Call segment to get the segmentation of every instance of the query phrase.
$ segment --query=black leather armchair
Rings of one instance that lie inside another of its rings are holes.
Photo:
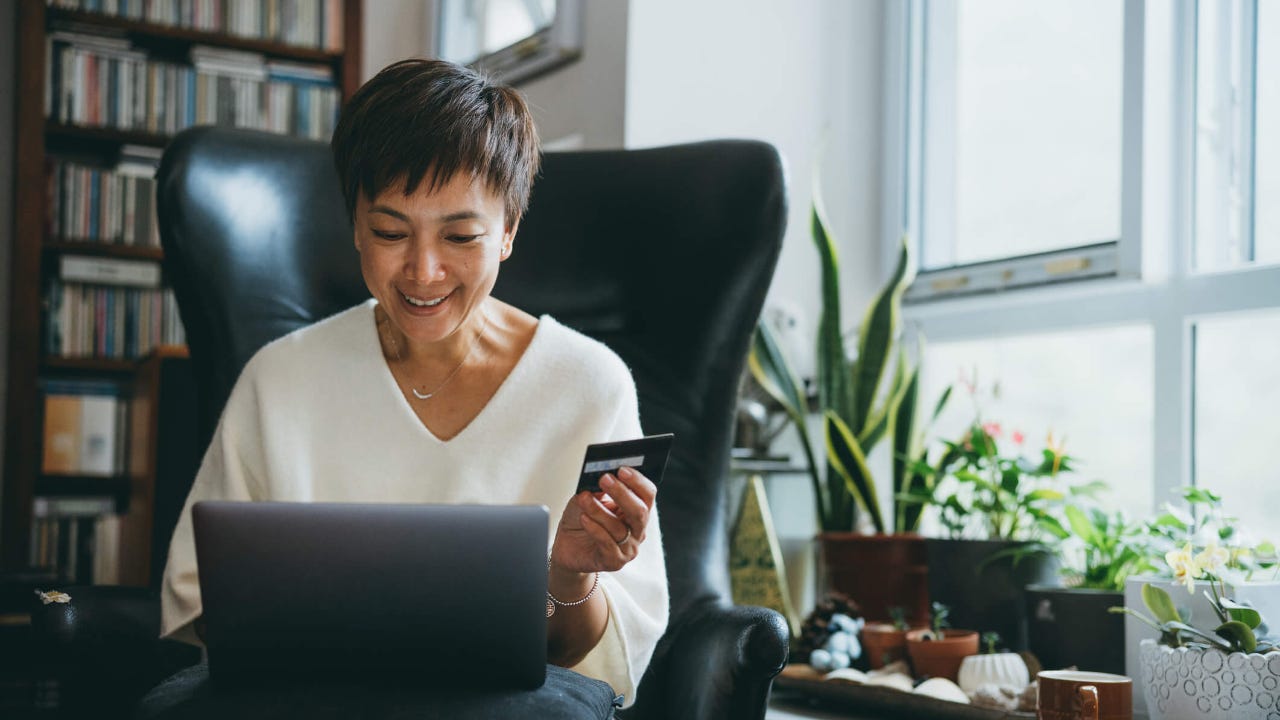
[[[785,189],[780,160],[774,148],[758,142],[719,141],[647,150],[547,154],[513,255],[502,268],[494,295],[534,314],[546,313],[612,347],[634,371],[644,428],[678,436],[658,498],[670,584],[671,621],[626,718],[763,718],[771,681],[786,660],[787,623],[773,610],[731,605],[727,566],[726,483],[737,382],[779,250],[785,219]],[[170,145],[159,173],[159,205],[167,275],[177,295],[199,386],[199,424],[203,448],[240,370],[258,348],[277,337],[367,299],[329,150],[321,144],[252,132],[204,128],[184,132]],[[156,657],[154,593],[133,601],[132,635],[106,639],[98,625],[126,613],[110,589],[77,589],[70,604],[37,607],[35,623],[51,657],[104,659],[118,645],[119,662]],[[63,671],[66,693],[110,691],[85,679],[102,675],[79,668]]]

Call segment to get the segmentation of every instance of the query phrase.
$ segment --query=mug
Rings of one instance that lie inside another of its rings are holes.
[[[1133,714],[1132,692],[1134,683],[1126,676],[1104,673],[1064,670],[1040,672],[1037,676],[1038,683],[1037,720],[1132,720]]]

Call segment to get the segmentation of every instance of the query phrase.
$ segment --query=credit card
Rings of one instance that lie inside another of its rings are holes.
[[[621,467],[629,467],[641,473],[656,485],[661,481],[675,435],[668,433],[631,440],[589,445],[586,450],[584,461],[576,492],[585,490],[600,492],[599,481],[604,474],[616,474]]]

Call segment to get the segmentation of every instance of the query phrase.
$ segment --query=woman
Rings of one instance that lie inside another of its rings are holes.
[[[247,365],[234,388],[175,531],[162,590],[162,634],[196,643],[200,604],[190,512],[193,503],[213,499],[349,502],[537,504],[564,509],[553,522],[548,578],[548,657],[552,662],[608,682],[629,704],[667,621],[667,590],[652,482],[630,468],[601,480],[602,493],[573,493],[584,449],[590,443],[641,437],[635,388],[625,364],[606,347],[545,317],[535,318],[490,296],[500,265],[511,253],[538,164],[538,143],[530,114],[520,94],[447,62],[408,59],[388,67],[362,87],[343,110],[332,146],[371,300],[265,346]]]

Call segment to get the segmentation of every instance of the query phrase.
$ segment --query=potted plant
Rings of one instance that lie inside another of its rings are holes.
[[[1004,451],[1004,432],[998,423],[984,421],[980,413],[960,439],[943,442],[940,458],[931,465],[917,460],[915,469],[938,478],[931,489],[902,499],[936,508],[939,522],[948,537],[927,540],[930,596],[951,606],[956,623],[998,632],[1017,652],[1027,648],[1024,588],[1032,584],[1050,584],[1056,576],[1056,555],[1051,551],[1061,533],[1061,524],[1053,514],[1070,494],[1083,494],[1096,490],[1095,484],[1066,487],[1060,476],[1071,471],[1073,459],[1050,437],[1045,448],[1031,457],[1025,454],[1025,438],[1017,431],[1008,436],[1013,452]]]
[[[868,623],[862,629],[862,644],[865,656],[871,669],[877,669],[906,658],[906,634],[912,629],[906,619],[905,612],[902,607],[890,607],[891,623]]]
[[[903,606],[909,622],[923,624],[928,616],[927,561],[923,540],[916,535],[922,508],[912,503],[898,504],[890,521],[885,520],[867,454],[886,437],[892,444],[893,495],[927,493],[933,477],[917,472],[911,460],[923,455],[923,433],[917,430],[918,370],[909,364],[905,349],[898,343],[901,297],[913,277],[909,247],[904,237],[893,274],[868,307],[858,331],[855,351],[847,349],[841,317],[837,254],[818,202],[812,212],[813,236],[822,264],[822,308],[817,337],[817,399],[825,452],[817,456],[807,423],[809,406],[801,383],[765,323],[760,323],[748,364],[756,381],[783,406],[800,436],[813,487],[824,571],[828,587],[856,599],[868,621],[888,622],[890,607]],[[872,533],[859,533],[859,518]],[[945,404],[948,393],[944,393],[933,415]]]
[[[1225,590],[1223,594],[1257,609],[1263,617],[1280,617],[1280,566],[1277,562],[1276,549],[1271,542],[1258,542],[1237,527],[1237,520],[1225,512],[1221,496],[1209,489],[1200,487],[1184,487],[1175,491],[1183,502],[1178,505],[1166,504],[1162,513],[1147,523],[1150,536],[1149,554],[1153,564],[1159,566],[1159,573],[1130,576],[1125,584],[1125,606],[1138,608],[1143,601],[1143,588],[1148,585],[1173,593],[1181,579],[1168,561],[1169,553],[1182,550],[1198,557],[1210,547],[1218,547],[1227,553],[1218,575]],[[1142,673],[1141,643],[1142,639],[1157,639],[1159,634],[1130,614],[1125,619],[1125,673],[1136,678]],[[1181,617],[1198,624],[1215,615],[1209,596],[1204,594],[1186,596],[1176,593],[1184,601],[1179,603]],[[1135,709],[1145,709],[1145,697],[1139,692],[1135,696]]]
[[[1190,544],[1166,554],[1166,560],[1176,580],[1194,596],[1197,579],[1209,585],[1204,594],[1213,613],[1208,630],[1191,625],[1168,591],[1145,582],[1140,593],[1149,615],[1126,607],[1111,608],[1113,612],[1124,613],[1158,633],[1158,640],[1144,639],[1140,642],[1141,672],[1135,677],[1143,692],[1147,712],[1153,720],[1180,720],[1229,717],[1238,720],[1262,720],[1275,717],[1280,691],[1280,654],[1276,638],[1267,636],[1261,612],[1228,597],[1228,587],[1223,578],[1232,552],[1212,540],[1202,551],[1194,555]]]
[[[1014,688],[1019,691],[1025,689],[1030,680],[1030,674],[1026,663],[1019,654],[1011,652],[996,652],[1001,637],[996,632],[985,632],[981,637],[983,649],[982,653],[964,658],[958,671],[958,686],[971,696],[981,687],[985,685]]]
[[[945,678],[953,682],[957,680],[960,667],[965,658],[977,654],[979,649],[979,637],[977,631],[950,629],[949,608],[942,603],[934,602],[931,607],[932,614],[929,628],[909,631],[906,636],[908,653],[916,677]]]
[[[1059,554],[1064,560],[1065,586],[1031,585],[1026,592],[1029,648],[1046,668],[1078,667],[1083,670],[1120,674],[1125,673],[1124,619],[1107,613],[1109,607],[1123,604],[1125,581],[1129,576],[1153,570],[1148,551],[1149,539],[1143,524],[1129,520],[1119,511],[1110,513],[1095,507],[1083,508],[1069,504],[1063,509],[1066,525],[1046,524],[1047,528],[1063,541]]]

